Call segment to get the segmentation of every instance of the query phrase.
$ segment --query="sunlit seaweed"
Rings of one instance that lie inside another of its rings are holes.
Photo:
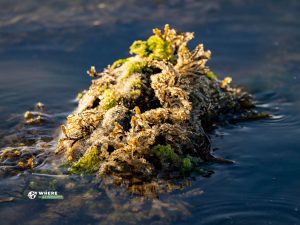
[[[145,41],[135,41],[130,48],[130,53],[134,56],[118,60],[99,74],[93,66],[88,72],[89,75],[96,78],[88,90],[81,94],[77,110],[68,117],[66,125],[62,127],[62,135],[57,146],[57,154],[63,155],[70,165],[69,172],[76,173],[96,172],[98,176],[111,175],[117,180],[134,178],[143,181],[149,181],[158,174],[184,174],[195,171],[204,172],[199,166],[202,161],[213,161],[226,162],[226,160],[216,158],[211,154],[210,141],[206,131],[208,127],[222,119],[240,118],[241,119],[255,117],[256,113],[250,95],[240,89],[229,87],[232,79],[228,77],[223,80],[218,80],[217,76],[205,65],[210,58],[210,51],[205,51],[203,45],[198,45],[192,52],[187,48],[187,44],[193,37],[193,32],[178,33],[166,24],[164,31],[153,29],[153,35]]]

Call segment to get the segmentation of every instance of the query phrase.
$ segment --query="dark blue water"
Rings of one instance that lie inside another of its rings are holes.
[[[274,114],[272,119],[246,122],[219,128],[211,134],[215,154],[235,161],[234,165],[206,165],[216,173],[208,178],[196,177],[187,188],[160,195],[159,199],[148,199],[123,193],[111,187],[100,187],[90,181],[88,177],[73,177],[26,172],[13,177],[0,179],[0,196],[14,196],[14,202],[0,203],[0,224],[7,224],[211,224],[240,224],[244,225],[261,224],[283,225],[300,224],[300,40],[300,1],[246,1],[241,0],[219,1],[173,0],[139,1],[135,0],[117,1],[51,1],[43,2],[30,0],[26,1],[12,1],[0,0],[0,138],[11,132],[17,123],[17,118],[39,101],[43,102],[56,124],[63,123],[65,116],[75,108],[74,98],[78,92],[89,86],[91,80],[84,73],[93,64],[100,70],[108,64],[119,58],[127,56],[129,46],[135,39],[145,39],[154,27],[162,27],[166,22],[180,31],[194,31],[196,37],[191,46],[201,42],[214,53],[209,65],[220,77],[231,75],[235,83],[252,93],[259,107]],[[65,196],[65,200],[30,200],[26,195],[29,190],[37,190],[46,186],[61,192]]]

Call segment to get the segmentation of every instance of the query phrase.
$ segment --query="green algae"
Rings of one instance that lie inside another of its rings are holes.
[[[140,57],[143,60],[134,61],[130,62],[132,57],[124,59],[120,59],[116,61],[112,64],[111,68],[114,69],[121,66],[125,63],[129,62],[126,68],[126,73],[125,77],[128,78],[131,74],[136,73],[144,73],[153,74],[153,70],[149,64],[150,61],[157,60],[165,60],[174,61],[174,56],[173,51],[171,46],[171,42],[166,40],[157,34],[151,36],[145,41],[139,40],[134,42],[130,47],[130,54],[134,54]]]
[[[202,168],[198,167],[199,160],[198,160],[194,157],[188,156],[190,155],[184,156],[180,156],[176,153],[175,152],[169,144],[165,145],[158,144],[158,145],[153,146],[150,151],[150,156],[155,157],[162,163],[167,162],[171,162],[173,166],[178,168],[183,172],[190,172],[194,170],[195,169],[199,170]]]
[[[146,57],[150,59],[151,60],[173,60],[174,58],[172,51],[171,44],[170,42],[155,34],[150,37],[149,37],[147,41],[143,41],[139,40],[134,42],[130,47],[130,54],[135,54],[141,57],[142,58]]]
[[[107,86],[102,86],[98,89],[99,93],[100,94],[104,93],[105,90],[107,90]]]
[[[191,162],[190,158],[183,158],[181,163],[181,167],[184,172],[187,172],[192,170],[194,166],[193,165],[192,160]]]
[[[146,70],[150,71],[151,73],[150,68],[148,65],[147,61],[146,61],[142,60],[144,61],[136,61],[129,63],[128,67],[127,68],[125,77],[127,77],[128,78],[131,74],[136,73],[140,73]]]
[[[161,161],[170,161],[175,163],[179,163],[180,162],[180,158],[174,151],[171,146],[172,145],[166,144],[168,145],[162,145],[158,144],[151,148],[150,152],[150,156],[154,156],[158,158]]]
[[[119,98],[116,94],[114,90],[110,89],[106,89],[103,93],[101,101],[101,108],[106,111],[110,109],[111,108],[115,107],[117,104],[118,106]]]
[[[217,76],[215,75],[216,74],[211,71],[210,71],[208,72],[207,72],[206,76],[211,79],[214,80],[218,79],[217,78]]]
[[[117,60],[112,64],[111,69],[115,69],[115,68],[119,67],[125,63],[129,61],[129,58],[125,58],[127,59],[121,59]]]
[[[72,173],[92,173],[96,172],[99,168],[100,162],[101,162],[99,156],[98,149],[95,147],[90,147],[86,152],[81,158],[70,167],[69,172]]]
[[[130,97],[135,98],[140,96],[141,95],[141,91],[139,90],[132,90],[130,93]]]
[[[140,79],[136,79],[133,83],[132,81],[131,87],[135,89],[141,89],[142,87],[142,83]]]

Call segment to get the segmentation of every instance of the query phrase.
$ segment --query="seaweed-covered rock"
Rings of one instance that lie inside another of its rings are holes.
[[[211,55],[211,51],[205,51],[203,45],[198,45],[192,52],[187,48],[187,44],[193,37],[193,32],[178,33],[166,25],[163,32],[158,29],[153,29],[154,34],[145,41],[135,41],[130,48],[131,57],[117,61],[99,74],[93,66],[87,73],[94,78],[91,87],[79,95],[79,106],[67,119],[66,125],[62,125],[62,134],[57,147],[57,154],[62,154],[70,166],[70,173],[96,172],[100,175],[112,174],[121,178],[134,176],[143,179],[147,179],[161,172],[168,172],[173,171],[186,172],[196,168],[199,161],[223,161],[211,155],[210,140],[206,132],[211,125],[221,120],[229,120],[233,118],[244,118],[255,114],[250,95],[238,89],[230,87],[231,77],[219,81],[216,76],[206,65]]]

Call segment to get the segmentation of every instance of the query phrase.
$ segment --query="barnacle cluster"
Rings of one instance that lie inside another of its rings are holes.
[[[238,89],[230,87],[231,78],[220,79],[205,65],[211,55],[211,51],[205,51],[203,45],[198,45],[192,52],[187,48],[187,44],[193,37],[193,32],[180,33],[166,25],[163,31],[154,28],[153,33],[146,41],[135,41],[130,48],[131,57],[117,61],[99,74],[93,66],[88,72],[94,79],[89,89],[81,93],[78,107],[67,119],[66,125],[62,125],[62,133],[57,148],[57,154],[62,154],[68,163],[70,173],[96,173],[100,175],[111,175],[121,178],[134,177],[145,180],[150,178],[160,173],[171,173],[175,171],[183,173],[198,169],[199,161],[223,161],[211,155],[210,140],[206,132],[212,124],[224,119],[243,118],[256,114],[249,94]]]

